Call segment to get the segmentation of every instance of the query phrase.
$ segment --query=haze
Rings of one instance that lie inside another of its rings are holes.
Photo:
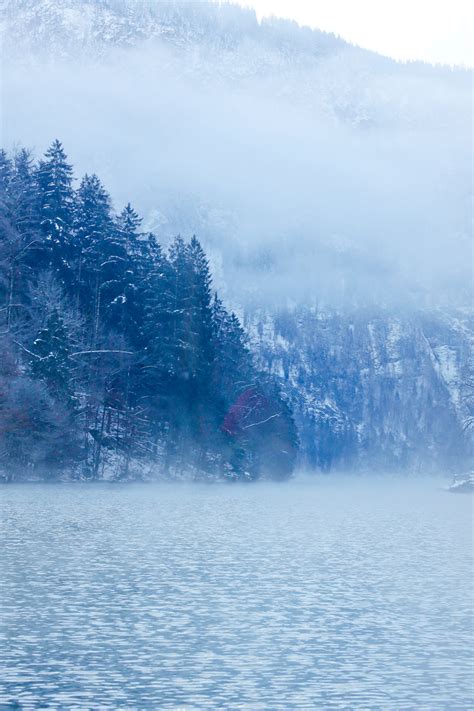
[[[154,230],[165,243],[177,232],[199,235],[210,254],[217,284],[233,302],[321,299],[338,303],[349,298],[411,303],[467,300],[470,286],[470,117],[470,71],[435,69],[422,65],[402,66],[331,39],[331,50],[316,58],[300,49],[312,34],[289,24],[285,30],[300,54],[298,62],[289,61],[277,41],[264,52],[242,27],[238,43],[229,51],[195,38],[184,50],[154,39],[123,51],[108,49],[99,64],[92,54],[27,60],[8,54],[3,61],[3,144],[8,148],[21,142],[41,154],[56,136],[62,140],[71,160],[81,173],[96,171],[110,190],[117,208],[130,199],[145,218],[145,227]]]

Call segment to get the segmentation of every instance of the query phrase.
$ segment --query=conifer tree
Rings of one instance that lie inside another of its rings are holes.
[[[169,251],[169,258],[172,269],[172,341],[173,355],[171,359],[171,365],[173,373],[179,381],[183,382],[189,380],[193,373],[192,352],[192,341],[194,340],[190,322],[191,299],[190,290],[190,266],[185,242],[182,237],[178,235],[173,242]]]
[[[176,295],[175,290],[175,274],[171,264],[154,235],[150,234],[146,240],[142,242],[141,262],[142,266],[139,288],[139,299],[143,310],[142,317],[141,341],[148,360],[153,361],[156,367],[161,373],[160,378],[168,378],[173,370],[172,361],[175,355],[174,348]]]
[[[108,311],[114,299],[118,302],[123,299],[122,291],[128,260],[126,251],[118,236],[116,227],[112,215],[110,197],[96,175],[85,175],[78,190],[75,217],[75,240],[74,245],[76,269],[76,294],[92,321],[91,343],[96,344],[102,318],[113,321],[113,314]]]
[[[200,355],[198,367],[198,377],[205,378],[209,376],[209,369],[213,359],[212,324],[212,310],[211,306],[212,296],[211,286],[212,282],[208,260],[198,239],[193,236],[188,247],[188,252],[190,263],[191,281],[190,290],[192,327],[197,337],[197,348]]]
[[[13,232],[11,221],[10,186],[12,174],[12,162],[5,151],[1,149],[0,154],[0,295],[2,310],[5,315],[8,308],[8,303],[10,296],[10,290],[12,259],[12,249],[11,247]],[[2,331],[6,327],[2,322]]]
[[[132,461],[156,459],[166,466],[192,462],[199,471],[221,470],[224,462],[234,470],[232,476],[258,476],[263,462],[278,457],[273,469],[285,477],[293,460],[294,448],[291,414],[274,383],[256,372],[241,323],[211,292],[212,281],[208,260],[196,236],[187,243],[178,235],[166,255],[155,236],[141,233],[141,218],[129,204],[115,217],[108,193],[96,175],[85,175],[76,193],[72,187],[72,168],[59,141],[54,142],[36,169],[27,150],[18,151],[12,161],[5,152],[0,152],[0,283],[2,344],[14,364],[6,388],[4,414],[0,413],[1,428],[21,420],[32,434],[15,425],[8,456],[25,466],[31,444],[31,466],[53,466],[56,449],[58,466],[79,464],[84,475],[100,478],[107,461],[121,462],[116,472],[128,477]],[[15,408],[15,399],[22,401],[21,408]]]
[[[39,191],[40,224],[43,237],[42,265],[51,267],[55,272],[62,283],[68,284],[71,279],[71,262],[72,256],[71,245],[74,199],[72,166],[68,163],[67,156],[59,140],[55,140],[45,154],[44,159],[40,161],[37,171],[37,180]]]
[[[115,271],[117,279],[116,292],[109,304],[108,319],[117,328],[133,343],[138,343],[141,330],[141,312],[142,306],[139,295],[140,286],[147,271],[142,240],[139,230],[142,220],[129,202],[117,218],[115,222],[116,256],[122,255],[124,260]]]
[[[31,174],[24,180],[21,171],[22,164],[19,160],[20,173],[18,173],[16,155],[14,162],[1,150],[0,155],[0,296],[3,307],[1,312],[6,330],[10,331],[19,309],[23,308],[27,289],[27,277],[29,269],[34,262],[34,250],[38,248],[39,241],[31,223],[27,226],[25,218],[30,216],[28,206],[36,204],[36,192],[33,178]],[[31,168],[30,162],[27,167]]]
[[[9,191],[9,188],[12,177],[13,169],[12,161],[9,157],[5,150],[1,149],[0,152],[0,199],[2,204],[6,202]]]
[[[40,233],[40,205],[39,205],[33,159],[29,150],[21,149],[15,154],[13,164],[14,168],[12,178],[12,210],[15,224],[19,232],[31,240],[39,237]],[[37,238],[36,250],[40,241]]]
[[[118,235],[126,250],[131,255],[135,255],[137,248],[137,242],[140,236],[139,228],[141,227],[142,220],[136,211],[132,208],[130,203],[128,203],[117,218],[116,222]]]
[[[233,312],[229,313],[215,292],[212,308],[213,338],[215,356],[213,364],[213,386],[217,392],[225,393],[227,404],[236,397],[243,389],[252,386],[255,376],[251,354],[247,344],[247,338],[238,318]]]
[[[32,345],[32,355],[30,363],[30,370],[32,377],[43,382],[48,388],[51,394],[64,403],[72,406],[74,399],[72,385],[72,365],[70,357],[70,347],[67,330],[63,321],[56,308],[48,316],[44,325],[40,328]]]

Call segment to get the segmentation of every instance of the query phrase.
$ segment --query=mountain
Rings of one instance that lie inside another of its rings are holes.
[[[302,464],[309,469],[375,469],[381,471],[412,470],[451,471],[460,466],[468,467],[472,456],[472,436],[465,426],[472,408],[472,375],[474,363],[474,326],[472,312],[422,312],[406,314],[361,310],[350,313],[326,312],[311,308],[300,307],[292,311],[280,311],[273,314],[259,314],[247,320],[261,367],[279,378],[292,405],[299,432]]]
[[[295,59],[309,54],[324,55],[346,46],[345,42],[331,34],[318,31],[300,31],[295,24],[274,20],[261,26],[257,23],[254,11],[236,6],[202,1],[165,0],[157,3],[146,0],[59,0],[3,0],[2,6],[7,38],[38,52],[65,56],[77,52],[106,54],[108,48],[120,46],[128,48],[150,40],[160,40],[185,50],[192,45],[206,45],[214,50],[235,51],[243,42],[254,41],[259,48],[263,59],[265,51],[287,56],[291,64]]]
[[[124,0],[3,0],[2,9],[4,76],[3,138],[7,147],[20,143],[45,148],[56,135],[63,139],[80,173],[91,170],[103,176],[118,207],[130,198],[165,245],[179,232],[187,236],[197,233],[208,253],[218,289],[244,319],[260,364],[280,378],[296,413],[304,464],[310,467],[461,467],[473,445],[464,425],[469,415],[473,330],[469,312],[472,296],[471,227],[471,71],[416,63],[403,64],[353,46],[332,35],[273,18],[259,24],[252,10],[206,2],[147,2]]]

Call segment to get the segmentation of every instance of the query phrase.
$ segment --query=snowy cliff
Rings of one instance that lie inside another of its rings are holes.
[[[261,366],[278,376],[292,404],[299,432],[302,465],[328,470],[352,468],[388,470],[418,470],[449,471],[468,464],[473,452],[472,430],[465,430],[469,392],[467,386],[473,366],[474,324],[469,312],[400,314],[360,311],[349,314],[320,312],[316,309],[300,309],[272,314],[255,314],[246,319]]]

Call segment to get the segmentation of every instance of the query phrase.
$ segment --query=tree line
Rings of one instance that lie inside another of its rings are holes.
[[[143,231],[141,218],[129,203],[116,215],[107,191],[96,175],[85,175],[76,187],[73,170],[61,143],[55,140],[39,162],[24,148],[12,155],[0,150],[0,467],[3,477],[70,477],[123,479],[153,476],[185,476],[234,479],[285,478],[291,474],[298,446],[290,407],[273,379],[256,369],[246,335],[236,315],[228,310],[213,289],[208,259],[198,239],[177,237],[166,250],[154,234]]]

